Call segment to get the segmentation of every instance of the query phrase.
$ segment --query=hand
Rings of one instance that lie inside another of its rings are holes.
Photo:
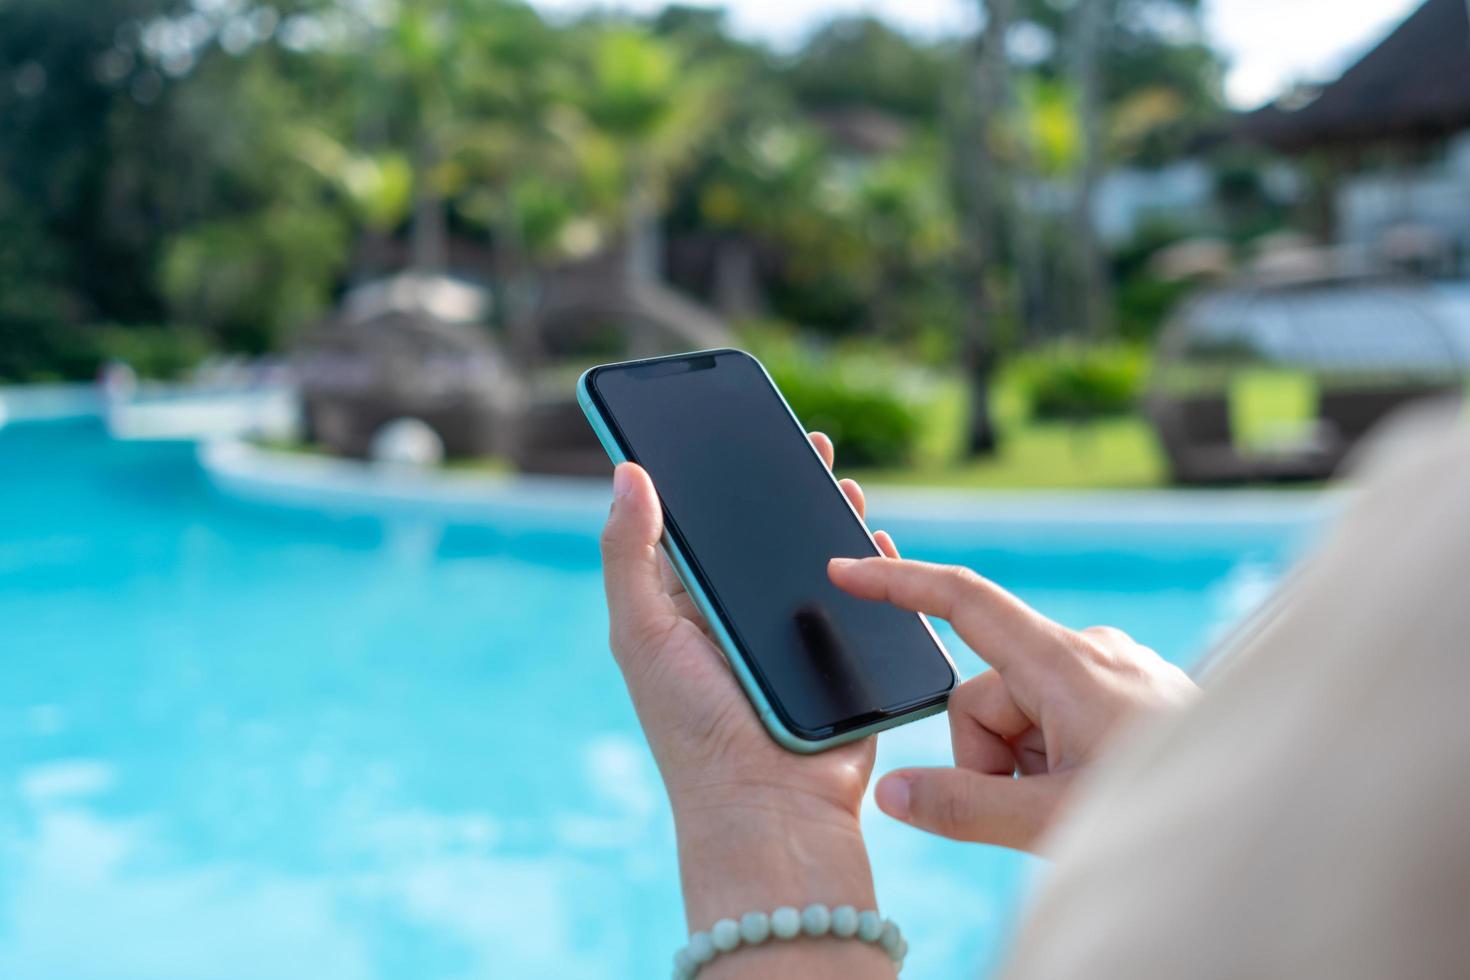
[[[635,464],[623,463],[614,472],[614,502],[602,538],[611,645],[668,791],[678,831],[686,910],[691,928],[706,929],[718,918],[754,909],[819,902],[874,907],[873,886],[857,815],[875,760],[872,738],[813,755],[798,755],[781,748],[767,734],[692,602],[659,549],[663,511],[647,473]],[[844,952],[824,962],[850,976],[886,967],[885,957],[862,944],[840,944]],[[802,953],[764,952],[773,945],[729,960],[776,970],[776,957]],[[812,433],[811,441],[830,468],[833,445],[823,434]],[[860,515],[864,510],[863,492],[850,480],[841,486]],[[890,537],[875,535],[886,554],[895,555]],[[706,973],[712,977],[728,968],[718,961]]]
[[[601,538],[613,653],[621,668],[675,808],[697,808],[732,797],[744,799],[754,795],[830,816],[856,816],[872,768],[874,747],[871,738],[808,757],[782,750],[766,733],[709,632],[708,627],[657,545],[662,531],[661,508],[650,479],[640,466],[624,463],[615,470],[613,508]],[[854,481],[844,479],[840,484],[860,516],[866,511],[863,493]],[[832,443],[823,433],[811,433],[811,442],[830,468],[833,456]],[[896,556],[891,539],[882,531],[875,536],[888,554]]]
[[[874,794],[879,807],[889,815],[942,836],[1033,850],[1055,816],[1078,769],[1092,761],[1121,722],[1142,712],[1171,710],[1187,705],[1198,691],[1187,675],[1117,629],[1101,626],[1074,632],[1046,618],[1004,590],[968,569],[888,558],[834,559],[828,569],[834,583],[854,595],[942,618],[994,668],[962,684],[952,695],[948,706],[955,768],[909,768],[884,775]]]

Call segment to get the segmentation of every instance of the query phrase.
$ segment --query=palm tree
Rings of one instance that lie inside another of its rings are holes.
[[[1081,289],[1081,322],[1086,336],[1095,340],[1108,330],[1110,302],[1106,292],[1108,284],[1095,226],[1093,210],[1102,164],[1102,103],[1099,53],[1106,45],[1105,33],[1115,12],[1108,0],[1078,0],[1070,15],[1074,78],[1078,95],[1078,113],[1081,136],[1081,157],[1078,169],[1072,211],[1072,239]]]
[[[621,191],[621,222],[624,236],[625,274],[631,281],[646,282],[657,278],[660,250],[658,218],[659,204],[667,183],[704,136],[717,126],[721,115],[723,73],[716,67],[694,63],[672,43],[630,26],[597,32],[591,39],[583,87],[573,98],[596,133],[614,149]]]
[[[1007,102],[1007,58],[1005,43],[1013,11],[1012,0],[981,0],[983,27],[974,44],[968,69],[970,82],[964,117],[959,124],[965,137],[954,144],[965,151],[956,161],[957,191],[963,214],[964,255],[959,265],[962,293],[966,298],[962,355],[970,389],[967,449],[973,456],[993,453],[998,442],[990,408],[990,383],[995,361],[993,325],[997,309],[988,280],[995,258],[995,231],[999,221],[1002,172],[996,150],[997,130]]]

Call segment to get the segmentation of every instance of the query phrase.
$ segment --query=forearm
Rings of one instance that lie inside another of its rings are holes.
[[[849,815],[815,817],[778,806],[749,802],[726,806],[702,805],[676,811],[682,884],[689,931],[708,930],[718,919],[790,905],[800,910],[810,904],[851,905],[860,910],[877,908],[869,862],[857,821]],[[886,953],[871,943],[826,937],[767,943],[718,957],[700,973],[701,980],[728,980],[745,977],[799,976],[813,980],[892,980],[895,970]]]

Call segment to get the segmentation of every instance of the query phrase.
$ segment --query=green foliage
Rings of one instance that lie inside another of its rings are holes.
[[[1186,281],[1167,281],[1145,274],[1140,274],[1121,281],[1115,291],[1115,324],[1118,335],[1125,341],[1141,343],[1153,341],[1171,312],[1196,285]]]
[[[1033,166],[1043,175],[1056,176],[1069,174],[1078,162],[1082,137],[1077,116],[1077,94],[1073,86],[1064,80],[1033,74],[1022,78],[1018,87],[1013,139],[1029,149]]]
[[[730,81],[720,60],[696,61],[675,41],[639,28],[617,27],[599,32],[590,39],[578,73],[566,95],[571,106],[582,112],[587,124],[576,149],[583,165],[583,176],[593,185],[617,182],[622,196],[618,216],[623,223],[643,219],[651,199],[664,193],[668,181],[688,163],[697,146],[713,132],[724,116]]]
[[[27,319],[0,312],[0,382],[15,383],[87,380],[94,377],[104,359],[85,331],[73,325],[37,319]]]
[[[184,0],[0,0],[0,375],[88,377],[103,358],[122,356],[166,375],[187,364],[204,344],[253,353],[283,347],[352,277],[377,274],[399,254],[427,264],[467,241],[492,257],[477,272],[493,278],[502,315],[526,310],[549,263],[604,247],[619,234],[646,246],[662,220],[672,272],[684,250],[709,269],[716,254],[755,282],[743,291],[779,317],[842,339],[858,335],[921,352],[925,363],[942,363],[956,348],[970,291],[957,178],[967,159],[966,135],[953,129],[972,39],[921,42],[868,17],[834,22],[789,56],[731,36],[722,12],[674,6],[651,18],[594,14],[566,23],[514,0],[287,0],[205,4]],[[1175,142],[1181,123],[1216,108],[1214,56],[1166,27],[1194,15],[1194,0],[1162,0],[1165,18],[1144,16],[1158,0],[1119,0],[1104,56],[1109,154],[1145,158]],[[1014,165],[1056,178],[1076,169],[1076,99],[1062,41],[1069,4],[1021,0],[1017,26],[1055,42],[1014,65],[1018,117],[996,134]],[[910,452],[912,384],[883,354],[844,346],[831,355],[801,354],[800,396],[841,422],[851,417],[873,459]],[[1125,339],[1151,336],[1174,288],[1120,270],[1118,321]],[[1021,335],[1021,302],[1008,299],[1015,250],[1001,243],[989,261],[993,341]],[[1261,189],[1229,180],[1243,227],[1255,225]],[[1043,227],[1035,251],[1064,258],[1068,242]],[[172,319],[199,331],[175,336],[152,325]],[[1066,277],[1041,275],[1059,293]],[[693,288],[713,293],[708,272]],[[850,132],[836,121],[873,123]]]
[[[163,287],[173,311],[182,320],[209,328],[228,348],[262,353],[280,346],[289,330],[324,312],[330,298],[329,289],[345,262],[348,240],[343,223],[330,213],[318,210],[278,208],[236,220],[211,223],[173,239],[162,264]]]
[[[1008,378],[1021,389],[1031,416],[1038,419],[1064,419],[1079,420],[1126,414],[1134,408],[1145,381],[1149,360],[1143,348],[1128,345],[1088,346],[1065,344],[1020,355],[1007,366]]]
[[[1126,342],[1147,343],[1154,340],[1174,307],[1197,286],[1188,280],[1169,281],[1158,278],[1151,270],[1150,264],[1159,250],[1189,237],[1190,229],[1163,222],[1148,222],[1141,227],[1130,241],[1114,252],[1111,263],[1115,282],[1115,323],[1118,336]]]
[[[858,105],[877,107],[907,117],[931,120],[939,115],[943,93],[952,66],[945,49],[915,43],[911,38],[871,17],[858,17],[835,21],[813,35],[787,72],[787,80],[799,102],[814,109]]]
[[[908,366],[890,350],[872,345],[822,349],[803,346],[787,328],[750,327],[741,335],[747,349],[760,358],[805,427],[825,432],[840,446],[844,463],[853,466],[901,466],[915,461],[925,443],[927,427],[933,423],[938,390],[931,375]]]
[[[88,330],[95,343],[96,350],[102,362],[120,361],[129,365],[140,377],[163,380],[178,380],[196,367],[214,351],[202,331],[178,326],[131,326],[105,325]]]
[[[1111,0],[1104,48],[1099,52],[1101,75],[1106,81],[1104,112],[1105,145],[1111,158],[1152,165],[1179,155],[1202,124],[1223,112],[1220,57],[1194,35],[1197,30],[1181,30],[1181,25],[1198,24],[1201,0]],[[1017,4],[1016,21],[1038,53],[1030,57],[1030,79],[1062,82],[1064,86],[1051,92],[1054,97],[1072,99],[1065,91],[1073,48],[1067,37],[1078,4],[1044,0],[1022,0]],[[1047,118],[1036,121],[1058,141],[1048,152],[1056,151],[1073,138],[1062,131],[1063,120],[1051,112],[1058,104],[1044,99],[1037,106]],[[1061,162],[1067,154],[1054,154],[1051,163]]]
[[[631,140],[647,139],[664,125],[672,110],[672,93],[676,91],[675,79],[680,66],[676,55],[668,45],[645,33],[630,29],[618,29],[601,35],[593,42],[590,63],[590,79],[593,84],[585,101],[590,119],[597,126]]]
[[[191,370],[213,351],[202,332],[177,326],[151,326],[22,324],[13,319],[0,318],[0,382],[88,381],[94,379],[104,364],[118,361],[129,364],[140,377],[174,381]]]

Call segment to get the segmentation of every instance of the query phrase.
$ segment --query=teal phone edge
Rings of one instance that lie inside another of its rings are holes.
[[[810,739],[790,730],[775,711],[721,617],[695,575],[677,542],[665,530],[661,539],[662,549],[694,604],[709,625],[720,649],[764,727],[778,744],[794,753],[813,754],[939,713],[946,709],[949,695],[961,680],[952,658],[926,617],[919,617],[950,669],[952,683],[939,700],[852,730],[819,739]],[[806,431],[762,363],[748,352],[734,348],[713,348],[662,356],[596,365],[583,372],[577,382],[577,400],[603,449],[614,465],[628,461],[590,393],[587,380],[593,373],[604,368],[617,368],[702,355],[736,353],[748,358],[759,367],[797,427],[804,435]],[[878,552],[878,547],[864,521],[851,506],[845,493],[840,493]],[[836,486],[836,477],[829,473]]]

